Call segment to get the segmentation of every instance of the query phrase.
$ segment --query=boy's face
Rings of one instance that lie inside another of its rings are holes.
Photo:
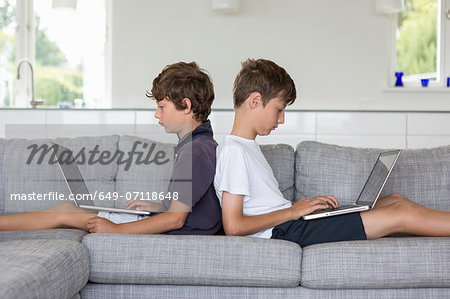
[[[175,104],[167,99],[162,99],[164,100],[157,101],[157,108],[154,116],[159,120],[159,124],[164,127],[167,133],[178,133],[185,128],[187,124],[186,120],[188,119],[184,110],[177,110]]]
[[[279,124],[284,124],[284,116],[286,104],[278,98],[273,98],[265,106],[261,105],[259,109],[256,122],[256,128],[257,134],[262,136],[270,134],[272,130],[275,130]]]

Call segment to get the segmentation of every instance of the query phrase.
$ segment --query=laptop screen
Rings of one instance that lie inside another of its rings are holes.
[[[50,143],[56,156],[59,165],[64,176],[71,193],[75,195],[80,194],[89,194],[89,192],[77,165],[74,159],[72,151],[69,149],[60,145],[54,143]],[[83,200],[83,204],[89,204],[90,200]],[[66,162],[68,161],[73,161],[73,163]]]
[[[386,152],[380,154],[360,194],[356,203],[359,205],[365,205],[372,206],[377,199],[378,199],[392,169],[400,153],[400,149],[395,151]]]

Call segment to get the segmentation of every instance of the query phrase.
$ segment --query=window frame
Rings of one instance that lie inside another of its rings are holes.
[[[35,69],[35,56],[36,50],[35,39],[34,2],[40,0],[17,0],[16,5],[17,31],[16,29],[16,59],[15,63],[17,72],[17,67],[20,61],[24,59],[30,61]],[[112,0],[105,0],[105,13],[106,23],[104,51],[105,55],[105,65],[104,69],[105,83],[105,96],[99,104],[101,108],[111,108],[112,101],[111,92],[111,83],[112,77],[111,73],[112,65],[112,36],[111,32],[112,22]],[[30,84],[31,74],[29,68],[24,67],[20,69],[23,80],[16,80],[15,97],[14,107],[31,107],[30,101],[31,99],[31,82]],[[22,96],[25,91],[26,96]]]
[[[428,90],[446,88],[446,78],[450,76],[450,17],[447,15],[450,14],[450,0],[438,0],[438,16],[440,16],[437,22],[438,26],[437,31],[438,29],[437,36],[439,37],[437,41],[437,59],[436,72],[440,82],[429,81]],[[389,16],[389,36],[390,40],[389,45],[389,59],[390,61],[388,70],[387,83],[388,88],[396,88],[395,83],[396,79],[394,75],[397,70],[397,41],[396,37],[398,14],[393,14]],[[410,82],[404,80],[403,83],[405,89],[423,89],[420,83],[420,81]]]

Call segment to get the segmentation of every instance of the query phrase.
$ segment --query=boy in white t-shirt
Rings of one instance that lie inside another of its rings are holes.
[[[372,210],[306,221],[299,218],[315,211],[329,206],[338,207],[338,201],[332,196],[320,196],[310,199],[303,198],[293,203],[283,198],[271,169],[255,140],[257,135],[267,135],[279,125],[284,123],[285,107],[296,100],[296,91],[294,82],[284,69],[271,61],[262,59],[255,60],[249,59],[242,64],[242,68],[235,80],[233,90],[235,113],[234,125],[231,134],[217,147],[217,162],[214,186],[222,206],[222,216],[224,228],[227,235],[242,235],[290,240],[296,242],[302,247],[319,243],[352,240],[374,239],[394,233],[405,233],[428,236],[450,236],[450,212],[430,209],[412,202],[402,195],[395,193],[380,199]]]

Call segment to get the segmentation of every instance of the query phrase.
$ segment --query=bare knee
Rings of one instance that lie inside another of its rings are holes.
[[[403,195],[399,193],[391,193],[388,197],[401,201],[402,200],[406,200],[407,198]]]
[[[376,202],[375,208],[383,208],[388,207],[397,202],[402,201],[409,201],[406,197],[399,193],[392,193],[380,199]]]
[[[52,207],[46,210],[49,211],[61,212],[68,211],[73,211],[78,210],[78,209],[74,203],[69,201],[67,201]]]
[[[75,207],[77,206],[72,202],[70,201],[65,201],[67,202],[64,202],[56,206],[63,208],[61,209],[66,209],[70,210],[74,208]]]
[[[391,204],[390,208],[394,211],[395,214],[404,214],[404,211],[409,211],[412,206],[408,201],[400,200],[398,200]]]
[[[408,224],[408,222],[412,219],[415,212],[415,207],[413,203],[407,200],[403,200],[400,197],[399,200],[393,203],[389,206],[389,210],[390,210],[394,219],[395,227],[395,232],[402,233],[406,232],[406,228]],[[402,194],[401,196],[406,199]]]
[[[403,195],[399,193],[392,193],[386,197],[387,199],[387,203],[390,205],[400,202],[409,204],[412,203],[410,200]]]

